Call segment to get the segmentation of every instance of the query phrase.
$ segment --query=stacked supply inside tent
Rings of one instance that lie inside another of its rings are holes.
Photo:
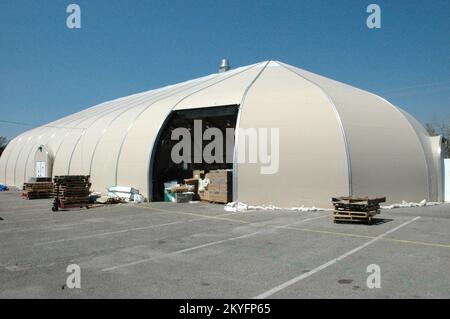
[[[213,170],[206,174],[207,179],[208,177],[209,183],[207,186],[208,196],[208,200],[211,202],[223,203],[227,203],[232,201],[232,170]]]

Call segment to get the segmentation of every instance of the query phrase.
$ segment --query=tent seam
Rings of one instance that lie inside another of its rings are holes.
[[[238,134],[239,130],[237,130],[240,124],[241,117],[241,113],[244,105],[245,100],[250,89],[255,83],[271,61],[272,60],[268,60],[261,70],[250,83],[245,90],[243,94],[239,105],[238,114],[236,121],[235,129],[235,135],[233,155],[233,160],[232,183],[232,195],[233,201],[238,201],[238,181],[237,176],[238,170],[237,155],[238,151],[237,150]]]
[[[336,117],[341,133],[342,138],[344,145],[347,162],[349,196],[353,196],[353,185],[352,166],[351,159],[348,142],[344,127],[339,113],[333,100],[323,87],[314,81],[306,78],[300,74],[289,68],[282,63],[277,61],[281,66],[293,73],[302,78],[306,81],[311,83],[318,87],[330,102],[334,113]]]
[[[425,162],[426,167],[427,181],[428,196],[428,200],[431,200],[431,182],[430,169],[428,161],[426,157],[425,150],[424,146],[416,131],[409,120],[408,119],[398,108],[387,100],[382,97],[370,92],[366,92],[373,96],[385,102],[386,103],[398,113],[407,123],[409,127],[413,132],[415,137],[419,143],[422,155]]]

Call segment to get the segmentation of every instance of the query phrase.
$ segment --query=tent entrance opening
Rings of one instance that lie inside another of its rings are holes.
[[[155,144],[151,163],[152,181],[152,201],[164,201],[164,183],[175,181],[182,183],[184,179],[191,178],[194,170],[203,170],[207,171],[233,168],[234,132],[236,125],[238,110],[238,105],[212,107],[173,111],[167,119],[160,132]]]

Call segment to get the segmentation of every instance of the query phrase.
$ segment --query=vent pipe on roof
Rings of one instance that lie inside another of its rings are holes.
[[[222,73],[227,71],[230,70],[231,67],[230,67],[228,59],[222,59],[221,64],[219,68],[219,73]]]

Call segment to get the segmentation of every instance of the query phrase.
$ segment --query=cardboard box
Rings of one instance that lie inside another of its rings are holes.
[[[211,184],[231,184],[232,182],[232,171],[230,170],[213,170],[206,174]]]
[[[207,188],[209,192],[213,193],[216,192],[220,192],[220,184],[208,184]]]
[[[213,202],[223,203],[227,203],[231,201],[232,199],[232,194],[230,188],[225,185],[217,185],[212,188],[212,190],[208,188],[209,196],[209,200]]]
[[[184,179],[185,184],[188,185],[193,185],[194,187],[194,191],[192,191],[196,194],[198,193],[198,189],[199,181],[197,178],[191,178],[189,179]]]
[[[181,193],[188,192],[189,190],[185,184],[181,184],[171,188],[171,191],[174,193]]]
[[[204,179],[205,175],[205,171],[203,170],[193,170],[193,178],[196,179]]]
[[[201,201],[209,201],[210,199],[209,191],[207,190],[203,190],[205,191],[200,191],[199,190],[198,195]]]
[[[209,180],[211,184],[208,184],[207,189],[209,193],[209,201],[213,202],[222,203],[229,203],[232,199],[232,170],[213,170],[206,174],[206,176]]]
[[[212,202],[222,203],[225,204],[231,201],[231,197],[230,194],[226,193],[209,193],[209,201]]]

